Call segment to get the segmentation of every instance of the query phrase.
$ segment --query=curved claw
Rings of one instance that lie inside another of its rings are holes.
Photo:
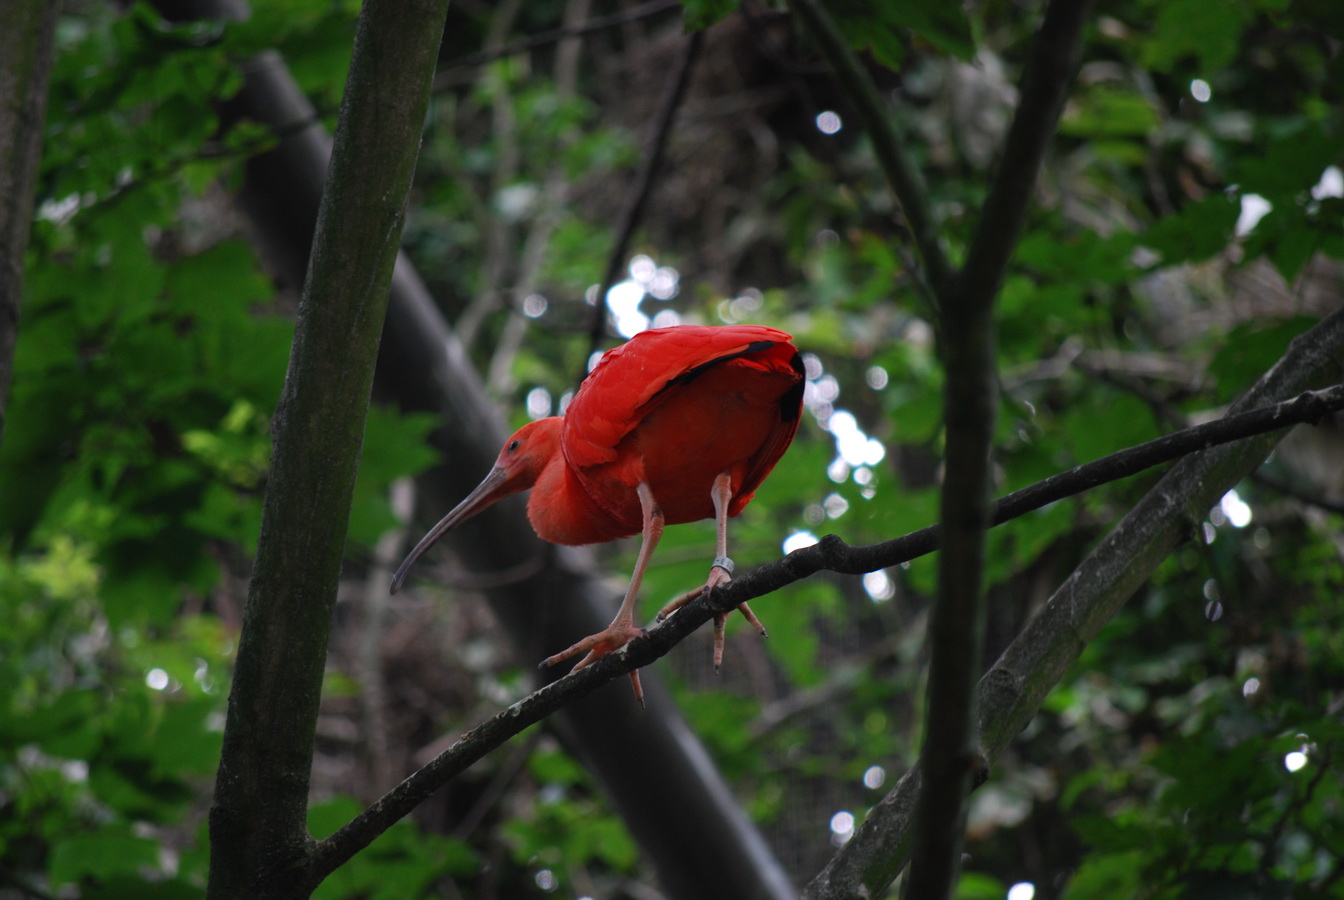
[[[586,651],[586,655],[571,669],[576,671],[589,665],[604,656],[619,649],[631,640],[647,634],[647,630],[625,623],[613,622],[606,630],[586,637],[568,648],[545,659],[539,664],[539,668],[547,668]],[[628,672],[635,698],[644,706],[644,697],[638,669]]]
[[[732,561],[724,557],[720,557],[715,560],[705,584],[676,598],[661,609],[657,615],[657,620],[661,622],[703,593],[713,590],[717,586],[731,582]],[[714,616],[713,664],[716,674],[720,671],[723,656],[727,613],[719,613]],[[761,636],[768,637],[767,630],[745,602],[736,607]]]
[[[613,622],[607,629],[589,636],[575,643],[568,648],[545,659],[539,664],[539,668],[547,668],[586,651],[586,655],[574,666],[575,670],[585,667],[605,655],[618,650],[631,640],[646,634],[645,629],[627,623]]]

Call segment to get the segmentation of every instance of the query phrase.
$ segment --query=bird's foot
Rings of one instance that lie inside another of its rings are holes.
[[[613,621],[605,630],[589,636],[577,642],[566,649],[543,660],[539,667],[547,668],[574,657],[582,653],[586,654],[574,665],[573,672],[583,668],[604,656],[619,649],[634,638],[646,635],[646,630],[624,621]],[[629,673],[635,698],[643,705],[643,693],[637,669]]]
[[[694,599],[720,585],[731,582],[732,561],[724,557],[716,558],[705,585],[677,597],[657,613],[657,620],[662,621]],[[725,629],[728,613],[719,613],[714,616],[714,645],[713,658],[715,673],[721,669],[723,654]],[[762,637],[768,637],[767,631],[746,602],[739,604],[737,608]]]
[[[713,660],[714,669],[716,674],[720,671],[723,659],[725,628],[729,613],[719,613],[714,616],[714,637]],[[736,607],[763,638],[768,636],[767,630],[745,602]]]
[[[658,612],[656,619],[660,622],[671,616],[676,611],[702,594],[710,591],[719,585],[731,582],[733,565],[732,561],[725,557],[717,557],[705,584],[682,595],[671,601]]]

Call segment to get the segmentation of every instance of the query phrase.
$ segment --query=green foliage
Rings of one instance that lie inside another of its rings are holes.
[[[253,53],[256,20],[219,38],[217,25],[168,26],[144,4],[121,16],[101,7],[72,11],[60,25],[42,172],[0,468],[0,619],[0,865],[5,882],[31,886],[40,896],[198,898],[204,889],[206,854],[192,845],[219,754],[233,632],[216,614],[238,615],[220,576],[255,550],[270,450],[269,426],[287,363],[293,325],[276,310],[275,288],[246,242],[220,226],[225,201],[218,191],[242,156],[270,145],[272,137],[246,128],[221,136],[217,105],[242,84],[234,53]],[[371,543],[390,522],[385,485],[428,465],[427,421],[385,414],[370,425],[375,442],[353,539]],[[299,16],[259,46],[345,19]],[[335,45],[348,55],[348,33]]]
[[[869,51],[878,62],[893,69],[899,69],[906,57],[907,47],[903,37],[907,31],[941,52],[967,61],[974,56],[974,45],[971,22],[959,6],[928,0],[914,0],[914,2],[885,4],[878,6],[863,4],[827,4],[828,10],[836,19],[849,42],[857,49]]]
[[[1219,398],[1228,402],[1246,389],[1248,373],[1266,371],[1287,349],[1290,341],[1311,324],[1305,317],[1294,317],[1274,322],[1250,322],[1236,328],[1229,333],[1227,342],[1213,356],[1209,363],[1208,373],[1214,380]]]
[[[203,861],[184,854],[171,867],[159,837],[182,824],[197,802],[202,781],[212,773],[218,758],[223,695],[219,666],[226,642],[220,631],[184,619],[161,637],[127,628],[115,638],[100,608],[101,572],[93,563],[92,548],[58,537],[46,550],[0,561],[0,614],[6,623],[5,652],[0,657],[0,851],[15,874],[91,897],[136,896],[136,884],[166,898],[198,895],[203,885]]]
[[[440,896],[435,886],[441,878],[469,876],[481,869],[482,862],[474,851],[462,841],[425,832],[410,822],[399,822],[385,832],[349,864],[340,868],[320,884],[312,895],[319,900],[343,900],[347,898],[364,898],[368,900],[384,900],[426,898]],[[309,829],[316,838],[326,837],[361,811],[361,805],[350,797],[338,797],[309,807]]]
[[[696,31],[703,30],[722,20],[726,16],[737,9],[739,4],[734,0],[693,0],[682,5],[685,24],[688,31]]]
[[[621,874],[631,872],[636,862],[638,849],[618,817],[611,814],[595,793],[591,777],[567,755],[544,740],[528,755],[527,768],[537,792],[535,802],[502,825],[502,831],[512,861],[529,879],[545,890],[579,891],[573,880],[587,871],[608,871]]]
[[[227,211],[247,160],[279,137],[219,113],[254,53],[277,49],[329,125],[341,98],[357,1],[285,0],[233,24],[166,24],[146,5],[69,9],[62,20],[0,478],[0,870],[37,896],[199,897],[207,862],[201,834],[247,565],[257,541],[274,409],[290,348],[292,297],[278,292]],[[1321,189],[1323,172],[1344,164],[1339,11],[1327,0],[1138,0],[1100,4],[1079,76],[995,310],[1002,400],[994,440],[997,493],[1141,441],[1231,401],[1316,317],[1338,274],[1312,268],[1344,259],[1343,201]],[[1245,529],[1210,519],[1214,542],[1185,545],[1085,653],[987,785],[1014,800],[977,824],[959,897],[998,897],[1024,879],[1043,897],[1338,896],[1340,728],[1331,717],[1344,679],[1338,515],[1250,484],[1238,489],[1255,514]],[[681,274],[676,296],[641,307],[700,321],[761,321],[790,329],[811,357],[809,408],[796,443],[732,529],[732,554],[743,569],[775,559],[791,533],[838,534],[854,545],[888,539],[937,521],[943,415],[937,320],[900,214],[842,95],[806,66],[808,36],[737,24],[734,2],[685,3],[686,28],[713,30],[636,245]],[[646,151],[649,85],[659,84],[658,25],[585,35],[577,76],[564,79],[552,47],[442,73],[404,242],[515,420],[534,386],[559,401],[581,371],[592,308],[582,298],[601,273],[629,180]],[[931,556],[872,580],[820,575],[755,604],[771,635],[765,642],[733,619],[724,676],[708,680],[709,634],[698,635],[665,664],[693,727],[801,884],[831,853],[830,815],[870,808],[917,753],[926,614],[937,584]],[[515,764],[455,783],[444,809],[480,814],[472,834],[446,838],[434,818],[399,824],[319,887],[318,898],[409,897],[486,893],[567,892],[649,878],[624,827],[580,763],[545,738]],[[992,175],[1033,21],[1015,6],[917,2],[827,5],[852,45],[866,54],[929,195],[949,257],[962,259]],[[395,607],[387,702],[397,774],[444,730],[520,691],[525,675],[500,671],[493,632],[462,634],[474,608]],[[1152,481],[1143,475],[1010,522],[990,539],[991,641],[998,648]],[[436,460],[425,441],[436,420],[371,410],[348,537],[353,571],[394,522],[387,487]],[[710,525],[670,527],[645,581],[642,614],[702,582],[715,540]],[[558,25],[559,4],[521,8],[454,10],[444,43],[457,56]],[[339,617],[325,715],[349,727],[365,682],[341,653]],[[340,782],[310,812],[315,835],[331,833],[359,810]],[[881,446],[875,462],[846,461],[835,413]],[[1325,493],[1284,450],[1271,465],[1308,496]],[[447,632],[417,670],[412,638],[431,624]],[[323,732],[324,762],[350,759],[352,743]],[[1237,225],[1251,194],[1271,207],[1252,228]],[[838,109],[845,128],[819,137],[812,117]],[[635,549],[625,543],[605,558],[628,573]],[[532,293],[548,300],[539,317],[517,315]]]
[[[1148,4],[1156,14],[1152,40],[1146,43],[1140,62],[1147,67],[1164,71],[1170,70],[1192,56],[1201,71],[1212,71],[1227,65],[1236,54],[1241,36],[1253,4],[1245,2],[1228,3],[1216,8],[1194,0],[1174,0],[1170,2]]]
[[[426,414],[406,415],[374,406],[369,411],[357,480],[354,492],[348,538],[355,545],[370,546],[383,534],[398,525],[386,499],[392,481],[424,470],[437,461],[437,456],[427,443],[428,435],[438,423],[438,417]]]
[[[1187,261],[1202,261],[1219,252],[1229,244],[1240,208],[1233,198],[1217,194],[1189,204],[1177,215],[1166,217],[1145,231],[1142,240],[1145,246],[1157,253],[1164,266]]]

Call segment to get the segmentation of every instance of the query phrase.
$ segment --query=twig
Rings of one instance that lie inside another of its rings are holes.
[[[594,299],[594,307],[590,329],[590,348],[584,362],[600,349],[605,330],[606,314],[605,296],[615,282],[617,273],[625,263],[631,236],[641,217],[663,157],[675,114],[685,93],[693,63],[703,42],[703,30],[692,34],[684,43],[670,82],[659,110],[650,147],[641,169],[631,187],[628,201],[623,210],[615,232],[616,237],[601,284]],[[587,372],[586,365],[578,380],[582,381]]]
[[[7,886],[14,891],[25,896],[30,897],[34,900],[55,900],[56,895],[24,881],[18,873],[0,869],[0,886]]]
[[[452,835],[461,840],[467,840],[485,819],[491,810],[522,771],[535,749],[543,732],[537,731],[516,746],[468,810],[453,828]]]
[[[829,667],[829,672],[824,681],[811,687],[796,691],[788,696],[765,705],[757,716],[745,727],[752,740],[759,740],[792,719],[818,709],[826,710],[840,697],[851,690],[873,667],[896,656],[901,647],[908,639],[909,630],[920,632],[922,625],[892,633],[853,658],[845,659]]]
[[[1272,871],[1279,863],[1282,837],[1290,821],[1309,805],[1321,783],[1327,774],[1334,774],[1331,747],[1327,744],[1319,758],[1311,761],[1316,767],[1303,792],[1292,791],[1293,796],[1280,812],[1263,843],[1263,853],[1259,865],[1259,873],[1262,878],[1272,877]]]
[[[667,10],[678,8],[679,0],[651,0],[641,5],[618,13],[593,18],[579,24],[569,25],[543,32],[528,38],[479,51],[457,59],[439,67],[433,88],[436,92],[445,89],[451,82],[448,73],[461,68],[478,66],[497,59],[530,51],[572,37],[578,36],[647,18]]]
[[[473,345],[483,322],[500,304],[501,289],[513,252],[510,217],[486,214],[483,220],[483,236],[484,252],[481,268],[482,291],[467,306],[454,323],[454,328],[463,344],[469,348]],[[516,175],[520,166],[517,119],[506,78],[488,78],[492,136],[496,145],[495,161],[486,191],[488,199],[497,197]],[[487,48],[500,45],[521,10],[522,0],[505,0],[495,7],[486,39]],[[488,207],[488,200],[472,204]]]
[[[900,139],[890,121],[889,114],[874,85],[851,50],[834,22],[818,0],[790,0],[789,5],[804,23],[808,34],[813,38],[834,72],[873,145],[876,157],[903,211],[923,261],[934,296],[941,302],[951,283],[953,271],[938,240],[938,232],[931,212],[923,179],[901,149]]]
[[[1344,515],[1344,502],[1318,496],[1314,496],[1286,480],[1263,472],[1257,472],[1251,479],[1269,489],[1285,495],[1301,502],[1335,514]]]
[[[399,524],[381,536],[375,546],[360,604],[361,621],[357,641],[357,679],[360,686],[359,703],[361,734],[361,752],[365,766],[364,798],[371,798],[386,791],[394,781],[388,747],[386,688],[383,667],[383,643],[385,639],[389,597],[384,588],[403,551],[406,534],[405,524],[411,520],[415,498],[411,478],[399,478],[389,488],[390,505]]]
[[[497,396],[506,396],[514,390],[513,362],[528,332],[531,320],[520,311],[527,297],[533,294],[554,233],[561,220],[568,186],[563,163],[564,153],[556,152],[548,171],[538,208],[523,240],[508,315],[491,357],[487,372],[486,387]],[[554,73],[555,94],[561,103],[569,102],[576,95],[579,57],[582,42],[576,37],[566,37],[560,41],[555,54]],[[563,21],[568,25],[579,21],[588,14],[589,0],[568,0]]]
[[[619,651],[538,690],[482,723],[328,838],[314,844],[307,864],[315,881],[334,870],[462,771],[515,735],[559,709],[633,669],[649,665],[719,612],[765,595],[823,569],[858,574],[908,561],[938,548],[937,525],[892,541],[870,546],[850,546],[834,536],[745,574],[707,596],[699,597]],[[1289,401],[1192,428],[1107,457],[1012,494],[996,504],[996,524],[1056,500],[1198,450],[1316,419],[1344,407],[1344,384],[1316,392],[1307,392]],[[1111,466],[1110,478],[1099,477],[1099,466]],[[1123,465],[1113,464],[1116,459],[1130,460]]]

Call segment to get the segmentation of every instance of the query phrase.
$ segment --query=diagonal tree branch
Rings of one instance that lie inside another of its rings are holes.
[[[318,842],[311,863],[321,873],[331,872],[468,767],[515,735],[559,709],[637,667],[649,665],[719,612],[732,610],[739,603],[761,597],[821,570],[857,574],[896,565],[938,549],[939,527],[933,526],[892,541],[866,547],[850,547],[834,536],[739,577],[707,598],[702,596],[619,651],[542,688],[463,735],[461,739],[327,839]],[[1344,407],[1344,383],[1319,392],[1309,392],[1272,406],[1247,411],[1175,433],[1081,466],[1003,497],[995,506],[995,525],[1102,484],[1193,453],[1319,419]],[[1334,334],[1335,352],[1344,354],[1344,315]]]
[[[913,897],[948,896],[958,871],[965,797],[971,770],[971,703],[983,641],[984,603],[982,585],[989,476],[989,455],[996,409],[993,303],[1020,232],[1045,150],[1052,135],[1081,50],[1081,35],[1090,4],[1087,0],[1053,0],[1046,9],[1000,164],[962,272],[953,273],[941,250],[921,179],[905,158],[877,91],[818,0],[792,0],[791,6],[813,34],[857,110],[891,186],[903,206],[939,304],[940,350],[947,376],[944,397],[947,477],[942,487],[941,516],[948,539],[939,560],[939,595],[930,621],[932,649],[923,758],[928,780],[920,801],[919,849],[909,888]]]

